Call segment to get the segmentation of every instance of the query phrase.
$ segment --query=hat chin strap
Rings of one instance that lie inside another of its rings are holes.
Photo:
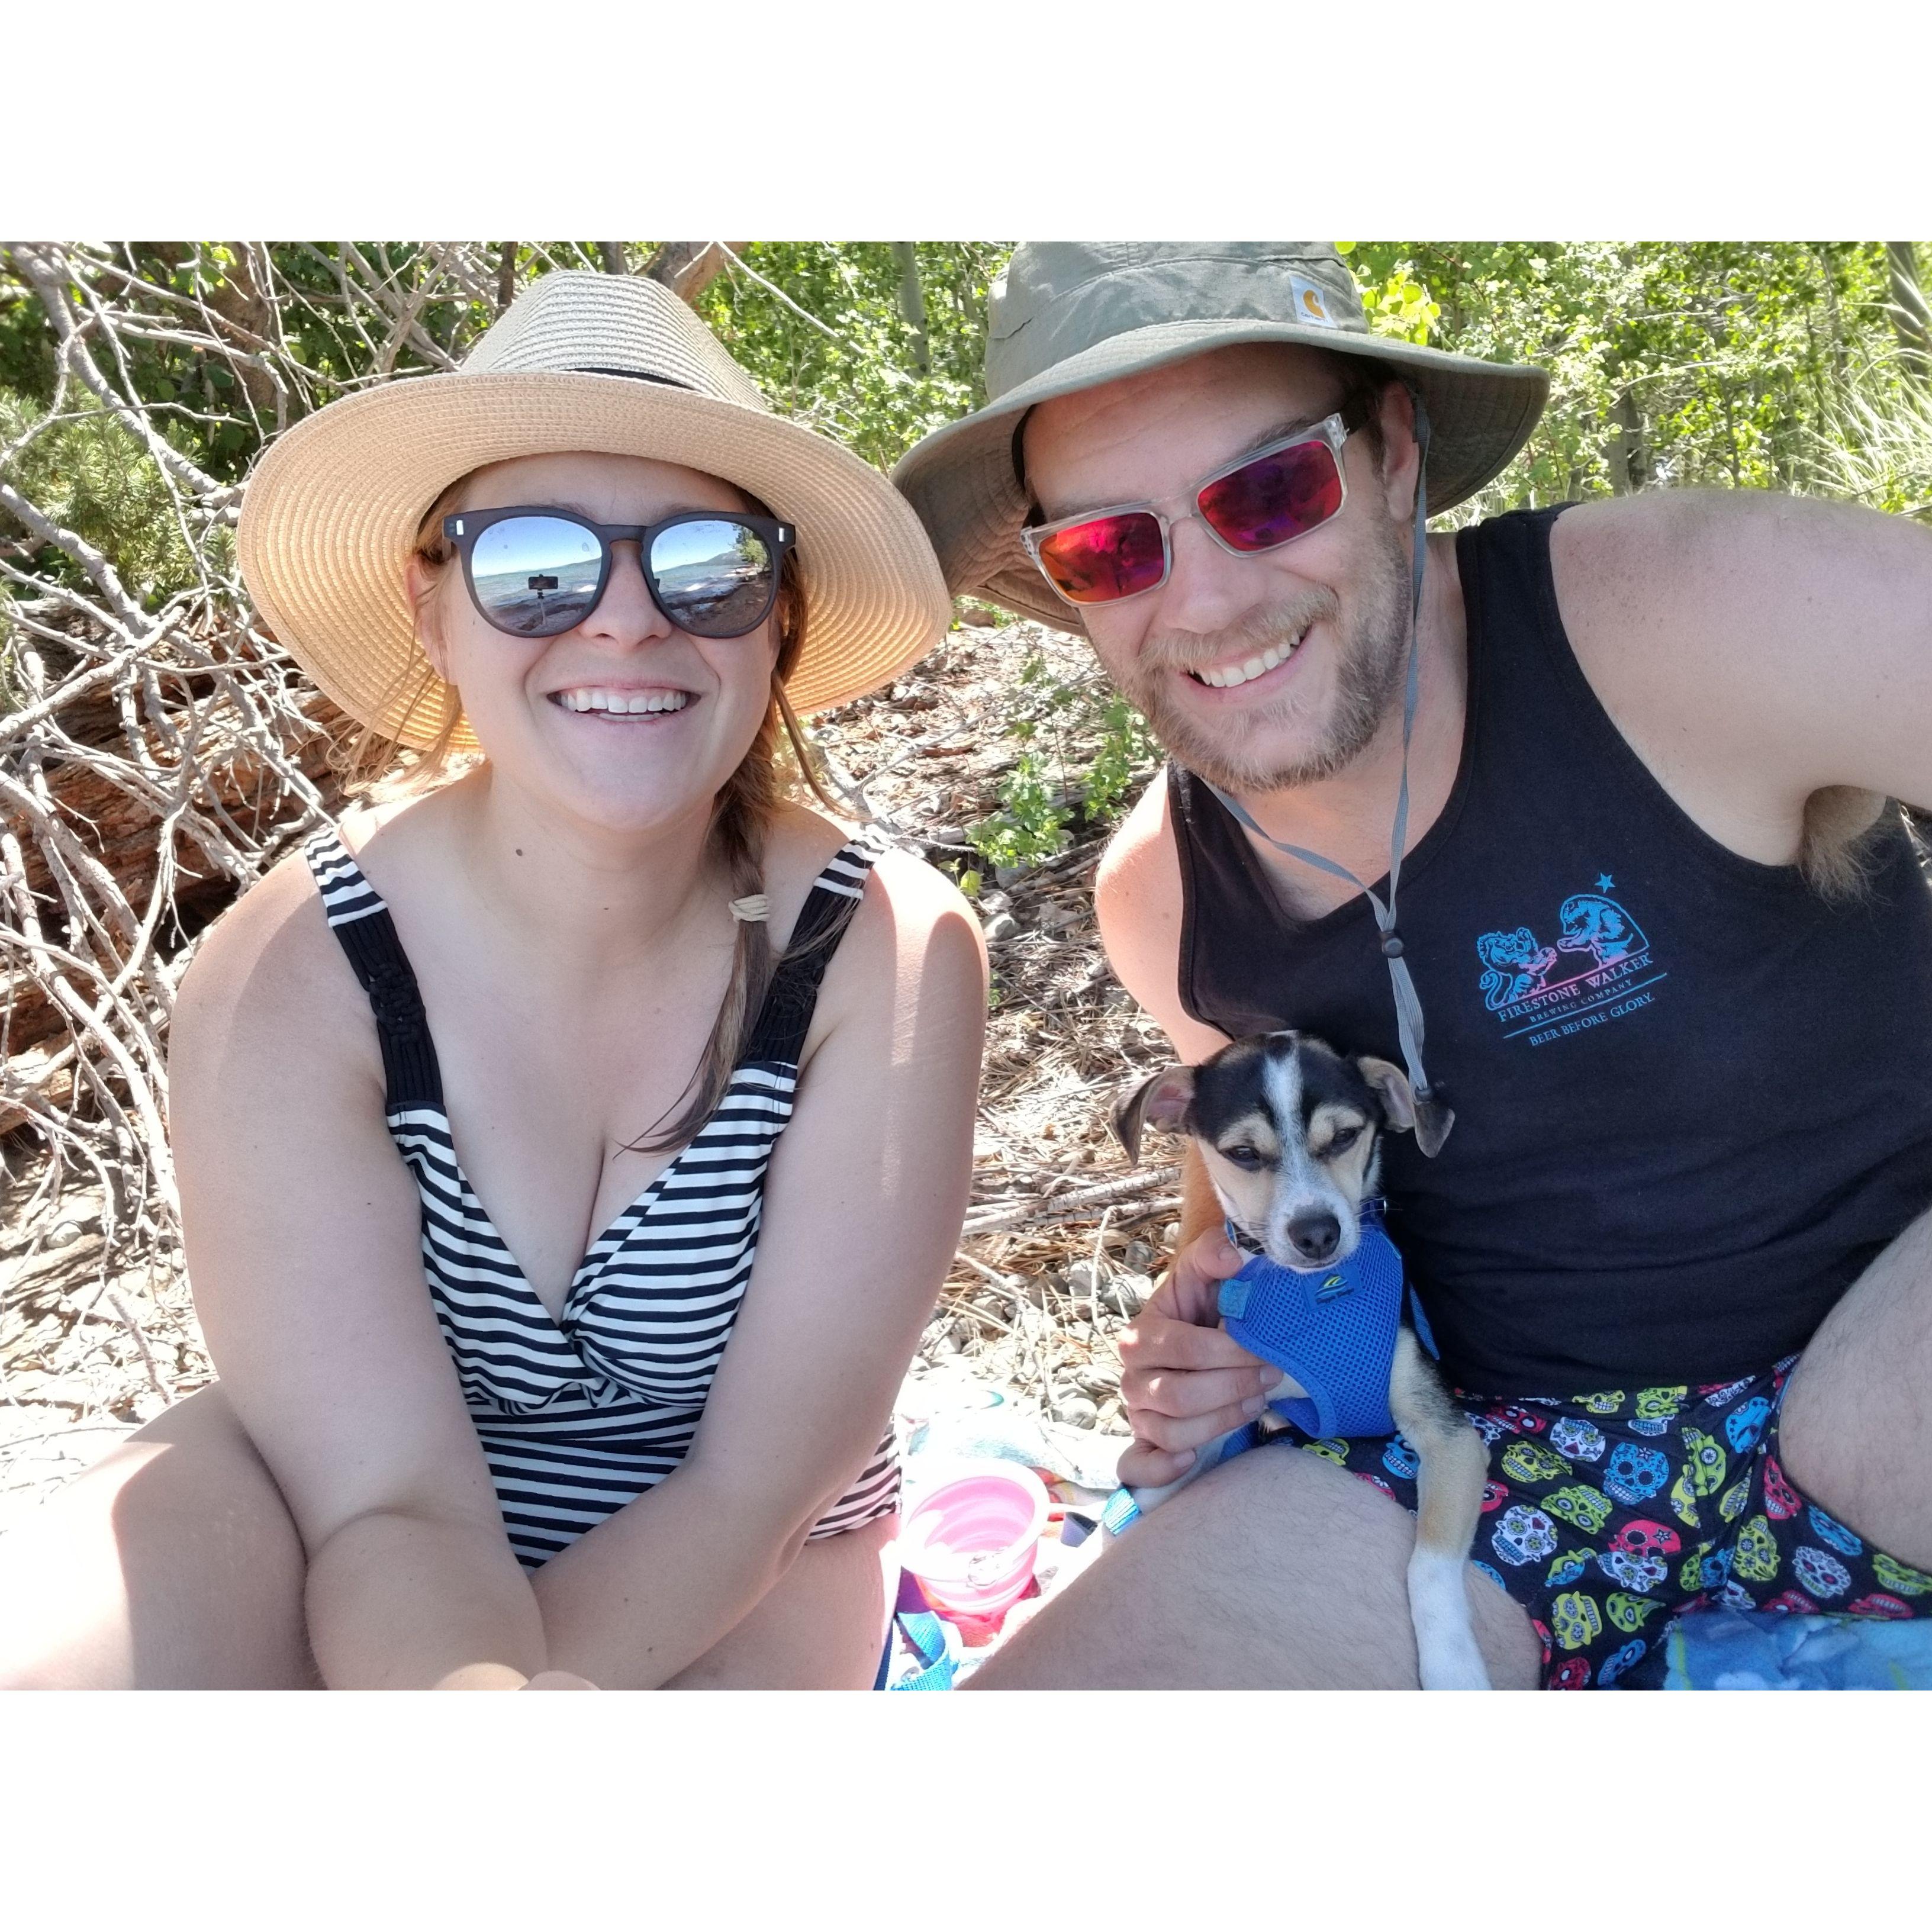
[[[1355,886],[1371,904],[1391,980],[1400,1045],[1414,1097],[1418,1143],[1432,1155],[1442,1145],[1454,1123],[1454,1114],[1430,1086],[1424,1066],[1424,1018],[1396,927],[1397,887],[1405,846],[1409,802],[1409,752],[1419,694],[1419,625],[1426,561],[1426,471],[1431,430],[1426,408],[1414,388],[1405,384],[1412,398],[1419,457],[1412,544],[1412,596],[1404,698],[1401,778],[1392,831],[1386,902],[1348,868],[1313,851],[1280,841],[1265,831],[1240,802],[1210,782],[1208,788],[1246,830],[1281,853]]]

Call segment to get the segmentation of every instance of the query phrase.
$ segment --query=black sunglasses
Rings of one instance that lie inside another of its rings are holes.
[[[766,517],[694,510],[651,525],[605,525],[557,507],[518,506],[452,514],[444,519],[443,535],[456,546],[472,604],[487,622],[510,635],[526,638],[556,637],[583,622],[598,606],[609,580],[614,544],[635,541],[650,594],[662,615],[688,634],[713,638],[743,637],[762,625],[776,602],[784,557],[796,541],[794,528]]]

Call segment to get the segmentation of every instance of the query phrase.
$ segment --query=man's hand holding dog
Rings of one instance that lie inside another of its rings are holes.
[[[1196,1450],[1261,1414],[1267,1392],[1281,1380],[1281,1372],[1242,1348],[1220,1329],[1217,1305],[1220,1282],[1240,1270],[1246,1258],[1217,1228],[1204,1232],[1180,1252],[1166,1278],[1120,1337],[1121,1390],[1136,1442],[1120,1458],[1118,1480],[1130,1488],[1156,1486],[1177,1480],[1193,1466]]]

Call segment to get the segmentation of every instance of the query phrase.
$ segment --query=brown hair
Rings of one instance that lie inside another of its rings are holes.
[[[778,761],[779,735],[783,732],[802,782],[828,812],[841,812],[820,780],[813,750],[784,688],[805,644],[808,610],[796,549],[784,556],[772,618],[779,638],[766,711],[743,758],[717,794],[707,836],[710,850],[728,873],[734,899],[763,893],[765,840],[772,819],[794,787]],[[680,1147],[694,1137],[718,1110],[746,1039],[758,1020],[776,964],[767,925],[763,921],[735,920],[736,943],[730,982],[675,1118],[629,1144],[628,1150],[656,1153]],[[441,692],[441,722],[438,734],[408,775],[411,788],[430,786],[444,770],[463,711],[457,691],[428,667],[410,676],[415,686],[404,716]],[[392,770],[403,749],[399,741],[366,725],[352,743],[344,761],[346,776],[366,787]],[[431,571],[440,572],[452,556],[441,526],[470,479],[466,475],[443,490],[418,525],[414,554]],[[773,514],[759,499],[740,489],[748,508],[758,515]]]

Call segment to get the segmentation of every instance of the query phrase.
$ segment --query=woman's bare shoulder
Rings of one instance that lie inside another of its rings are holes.
[[[320,1048],[374,1065],[377,1059],[367,1001],[325,916],[318,888],[302,854],[284,859],[247,892],[202,938],[179,989],[171,1032],[170,1064],[193,1076],[203,1058],[232,1072],[236,1052],[305,1059]]]

